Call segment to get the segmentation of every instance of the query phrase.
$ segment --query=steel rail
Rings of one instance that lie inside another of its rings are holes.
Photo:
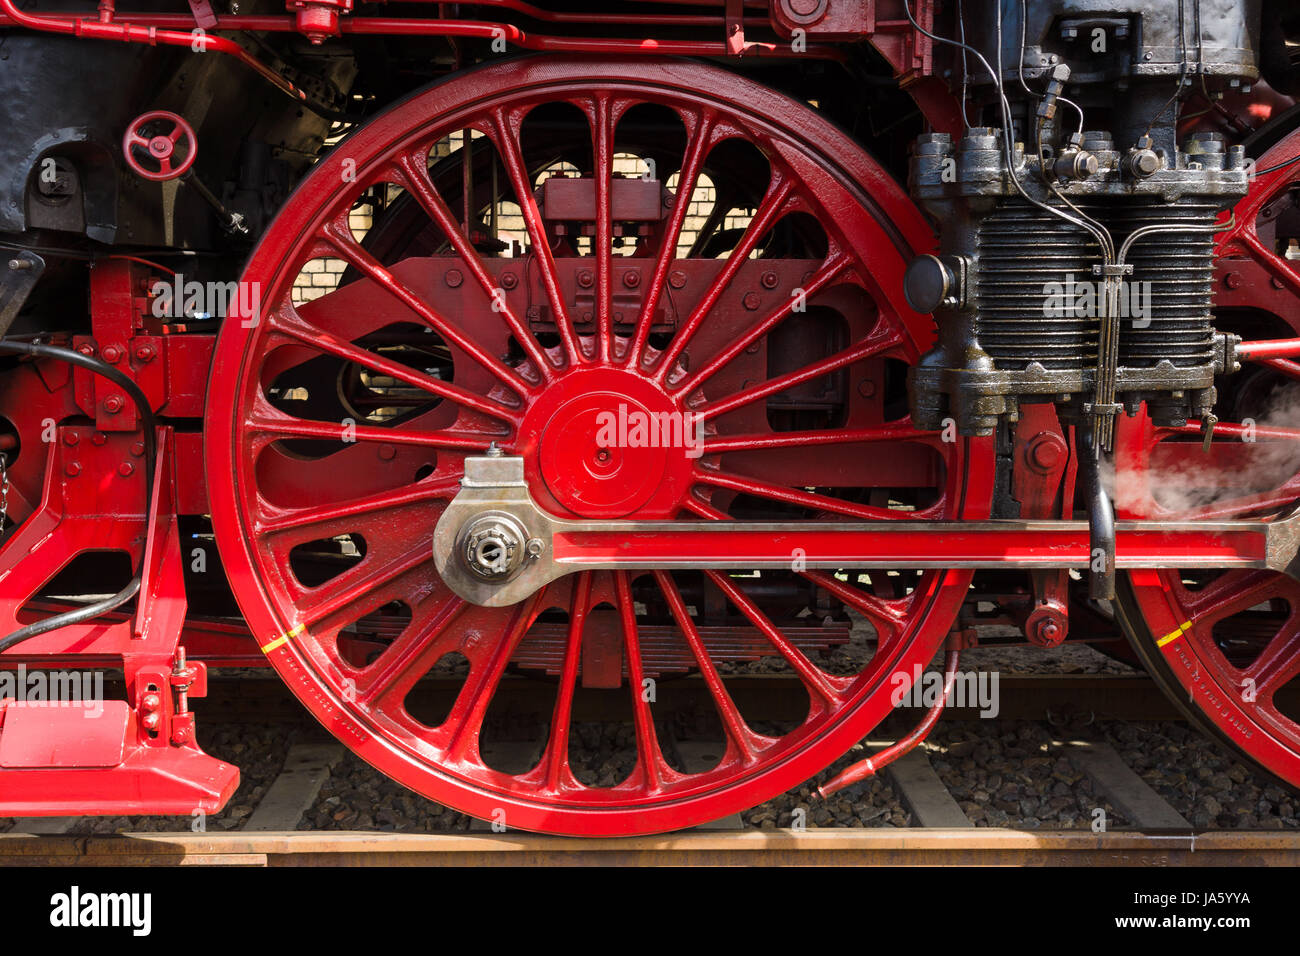
[[[1264,831],[1147,832],[1118,830],[1097,834],[1088,830],[1024,831],[1004,829],[838,828],[801,830],[688,831],[648,837],[585,839],[515,833],[493,834],[396,834],[348,831],[322,832],[128,833],[88,837],[0,834],[0,866],[149,866],[172,865],[305,866],[416,866],[635,865],[639,866],[782,865],[898,866],[1021,865],[1118,866],[1151,865],[1206,866],[1300,866],[1300,833]]]

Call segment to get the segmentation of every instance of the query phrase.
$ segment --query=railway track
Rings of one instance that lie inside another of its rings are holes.
[[[284,867],[311,866],[477,866],[565,865],[710,866],[1012,866],[1016,865],[1113,866],[1300,866],[1300,833],[1228,832],[1190,833],[1147,833],[1122,830],[1108,833],[909,828],[900,830],[698,831],[637,838],[583,839],[521,834],[401,834],[350,832],[132,833],[90,837],[0,835],[0,866],[151,866],[170,865]]]
[[[24,818],[0,836],[0,866],[121,866],[518,865],[858,865],[1300,866],[1300,828],[1273,819],[1274,829],[1219,829],[1194,826],[1186,807],[1176,807],[1156,789],[1166,789],[1160,775],[1135,770],[1109,742],[1073,735],[1069,722],[1088,724],[1099,714],[1110,720],[1163,720],[1174,712],[1146,677],[1109,674],[1011,674],[1003,676],[1002,713],[995,722],[961,723],[979,718],[975,707],[953,708],[954,727],[1033,728],[1043,740],[1033,760],[1071,767],[1074,776],[1040,775],[1034,799],[1047,806],[1050,793],[1061,794],[1063,780],[1077,780],[1069,789],[1090,794],[1080,820],[1071,828],[996,825],[993,790],[952,785],[961,756],[955,738],[911,753],[882,771],[881,782],[909,825],[895,826],[886,807],[848,825],[818,825],[810,789],[694,830],[656,836],[594,840],[542,836],[509,829],[501,822],[463,819],[452,832],[395,832],[396,828],[321,830],[312,825],[323,792],[346,757],[341,745],[303,733],[303,722],[283,724],[288,744],[281,767],[248,814],[230,822],[238,829],[191,832],[177,819],[174,832],[145,832],[136,818],[116,833],[83,832],[86,818]],[[280,684],[271,680],[214,681],[204,716],[243,725],[301,717]],[[767,717],[778,719],[783,709],[780,678],[752,677],[752,692],[765,703]],[[675,742],[680,758],[708,769],[709,744],[683,738]],[[493,756],[527,759],[528,744],[504,742]],[[888,742],[869,738],[844,759],[856,759]],[[894,722],[905,727],[913,717],[901,709]]]

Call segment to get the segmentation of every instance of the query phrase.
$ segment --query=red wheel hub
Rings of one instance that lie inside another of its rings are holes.
[[[597,367],[567,376],[530,408],[519,429],[520,449],[537,449],[533,467],[558,512],[594,518],[617,518],[629,515],[667,517],[679,511],[690,487],[691,449],[696,443],[693,429],[684,442],[682,428],[695,420],[665,393],[634,372]]]
[[[986,517],[991,497],[991,451],[984,442],[948,443],[910,428],[899,367],[916,360],[931,338],[931,322],[905,306],[902,268],[931,232],[899,187],[837,130],[806,107],[720,69],[691,62],[549,58],[512,61],[457,76],[391,108],[320,163],[266,233],[242,279],[261,290],[261,314],[228,317],[214,357],[205,440],[213,524],[236,598],[280,675],[327,727],[378,768],[429,798],[511,827],[587,835],[646,833],[689,826],[757,803],[816,774],[891,712],[895,676],[932,660],[968,590],[970,572],[764,570],[571,574],[511,608],[479,608],[453,595],[436,573],[429,540],[441,510],[458,491],[465,456],[496,446],[523,459],[531,496],[555,515],[729,520],[759,515],[832,521]],[[541,709],[531,768],[504,769],[490,753],[495,708],[516,709],[517,669],[550,679],[555,702]],[[807,694],[806,716],[778,727],[744,714],[731,690],[732,666],[757,659]],[[704,771],[679,763],[669,729],[690,714],[646,693],[661,676],[684,674],[718,736],[718,764]],[[616,738],[627,759],[585,769],[583,694],[613,691],[626,711]],[[292,301],[293,279],[314,259],[344,260],[349,270],[338,289],[311,301]],[[361,244],[347,218],[364,195],[401,193]],[[458,686],[437,714],[418,706],[420,691],[439,679]],[[657,170],[657,181],[618,171],[628,154]],[[846,642],[862,653],[837,662],[821,655]],[[473,145],[441,162],[449,143]]]

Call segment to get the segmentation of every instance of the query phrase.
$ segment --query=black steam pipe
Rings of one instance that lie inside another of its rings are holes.
[[[1082,470],[1084,476],[1090,537],[1089,589],[1090,597],[1095,600],[1114,600],[1116,595],[1115,576],[1115,562],[1116,540],[1113,508],[1101,478],[1101,460],[1095,433],[1097,420],[1094,416],[1088,425],[1079,428],[1077,432]]]

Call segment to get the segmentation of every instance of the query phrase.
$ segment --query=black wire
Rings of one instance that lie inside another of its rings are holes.
[[[124,391],[137,407],[144,432],[145,459],[146,515],[152,505],[154,472],[157,452],[156,443],[156,421],[148,399],[132,379],[119,370],[99,359],[68,349],[40,343],[0,339],[0,352],[55,359],[75,365],[107,378]],[[103,600],[32,623],[0,639],[0,653],[26,640],[59,628],[89,620],[126,603],[141,590],[141,576],[138,572],[122,591]]]
[[[1254,175],[1259,176],[1274,172],[1287,167],[1299,161],[1300,161],[1300,154],[1281,163],[1263,170],[1255,170]]]

